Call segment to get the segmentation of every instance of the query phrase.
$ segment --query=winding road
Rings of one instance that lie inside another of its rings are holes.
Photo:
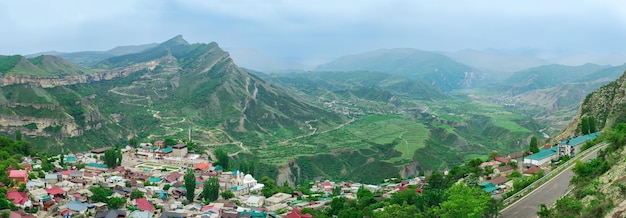
[[[570,187],[570,181],[574,175],[572,168],[576,165],[572,164],[562,172],[557,175],[553,178],[537,188],[533,191],[511,205],[500,211],[501,217],[508,218],[531,218],[538,217],[536,212],[540,210],[539,204],[552,205],[568,191]],[[582,158],[584,162],[597,157],[597,152],[605,146],[600,146]]]

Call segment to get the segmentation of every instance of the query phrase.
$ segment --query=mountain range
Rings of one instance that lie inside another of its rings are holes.
[[[625,66],[614,67],[589,64],[579,66],[541,65],[541,60],[529,59],[515,67],[479,65],[477,59],[467,59],[467,54],[446,54],[410,49],[387,49],[342,57],[309,71],[271,73],[241,68],[231,56],[214,42],[190,44],[180,35],[162,43],[120,47],[104,52],[47,53],[27,56],[0,56],[0,130],[11,136],[19,128],[41,149],[80,151],[115,144],[125,144],[131,137],[147,142],[165,138],[190,139],[210,148],[220,146],[229,152],[236,162],[257,161],[259,173],[271,175],[279,182],[299,183],[324,178],[339,178],[370,182],[389,177],[415,175],[425,171],[443,169],[472,158],[481,158],[493,151],[505,153],[525,149],[531,136],[543,133],[556,133],[578,111],[578,104],[586,94],[620,76]],[[510,74],[509,79],[500,79],[502,72]],[[511,55],[511,61],[523,58]]]

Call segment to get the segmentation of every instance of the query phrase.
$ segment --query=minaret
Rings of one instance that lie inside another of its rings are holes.
[[[188,130],[188,141],[191,142],[191,124]]]

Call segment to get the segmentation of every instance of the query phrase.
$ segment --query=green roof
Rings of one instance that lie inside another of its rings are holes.
[[[533,154],[526,157],[527,159],[536,160],[541,160],[551,156],[557,153],[558,149],[558,147],[553,147],[549,149],[542,148],[539,152]]]
[[[107,165],[106,164],[96,163],[88,163],[84,165],[90,167],[103,168],[107,168]]]
[[[568,140],[561,141],[559,144],[565,145],[576,146],[581,144],[587,141],[596,139],[600,133],[601,132],[597,132],[593,133],[575,137]]]
[[[483,182],[478,185],[481,186],[483,191],[485,191],[489,193],[493,193],[495,191],[499,189],[500,188],[496,186],[491,182]]]
[[[167,147],[163,149],[159,150],[159,152],[168,153],[172,152],[173,148],[174,147],[170,146],[168,147]]]

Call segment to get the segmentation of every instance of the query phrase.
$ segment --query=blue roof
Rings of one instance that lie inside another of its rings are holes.
[[[172,152],[173,148],[174,147],[170,146],[168,147],[167,147],[163,149],[159,150],[159,152],[168,153]]]
[[[88,163],[84,165],[90,167],[103,168],[107,168],[107,165],[106,164],[96,163]]]
[[[482,188],[482,190],[489,193],[493,193],[495,191],[499,189],[499,187],[494,186],[492,187],[486,187]]]
[[[64,162],[73,163],[71,162],[76,162],[76,160],[77,160],[75,156],[65,156],[64,158]]]
[[[157,183],[162,181],[162,179],[157,177],[151,177],[150,176],[149,181],[153,183]]]
[[[234,186],[230,188],[232,189],[230,190],[238,191],[243,190],[247,187],[243,186]]]
[[[542,148],[539,152],[533,154],[525,157],[525,158],[533,160],[540,160],[551,157],[553,155],[557,153],[558,149],[556,146],[549,149]]]
[[[221,165],[217,165],[216,167],[215,165],[215,170],[223,170],[223,167]]]
[[[231,174],[231,176],[237,176],[235,175],[239,174],[240,171],[238,170],[234,170]]]
[[[587,141],[596,139],[599,136],[600,132],[597,132],[593,133],[575,137],[568,140],[561,141],[559,144],[565,145],[576,146],[581,144]]]
[[[73,211],[78,211],[78,212],[82,211],[86,211],[89,205],[81,202],[79,201],[74,200],[67,203],[67,208]]]

